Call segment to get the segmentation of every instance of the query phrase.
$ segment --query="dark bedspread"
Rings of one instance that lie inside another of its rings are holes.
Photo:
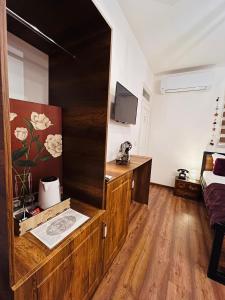
[[[204,193],[204,199],[208,212],[210,219],[210,224],[213,225],[216,223],[225,222],[225,184],[213,183],[211,184],[205,188]]]

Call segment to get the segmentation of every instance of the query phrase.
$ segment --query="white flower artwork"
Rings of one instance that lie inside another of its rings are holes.
[[[22,141],[26,140],[27,136],[28,136],[28,132],[27,128],[21,127],[17,127],[14,132],[14,134],[18,140]]]
[[[49,135],[48,135],[44,144],[46,149],[54,158],[58,157],[62,155],[62,135],[58,134],[53,135],[51,134]]]
[[[17,114],[12,112],[11,111],[9,115],[10,119],[10,122],[14,120],[17,116]]]
[[[35,130],[44,130],[48,128],[53,125],[49,119],[45,114],[39,114],[36,112],[32,112],[31,115],[31,122]]]

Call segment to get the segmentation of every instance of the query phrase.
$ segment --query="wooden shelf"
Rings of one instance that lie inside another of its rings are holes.
[[[58,253],[64,250],[65,257],[67,254],[65,249],[70,249],[66,247],[71,243],[76,243],[77,240],[81,238],[81,233],[88,229],[92,227],[92,225],[98,218],[104,214],[104,210],[101,210],[76,200],[72,199],[71,202],[71,208],[90,217],[90,219],[85,223],[73,232],[67,237],[58,245],[54,249],[50,250],[34,236],[30,233],[27,233],[20,237],[15,237],[15,271],[16,283],[11,289],[15,290],[20,286],[30,277],[49,261]]]

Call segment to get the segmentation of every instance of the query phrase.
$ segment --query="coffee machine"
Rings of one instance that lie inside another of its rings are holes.
[[[124,165],[128,164],[130,159],[129,153],[130,149],[131,151],[132,145],[129,141],[127,141],[121,144],[119,152],[116,159],[116,164],[123,165]]]

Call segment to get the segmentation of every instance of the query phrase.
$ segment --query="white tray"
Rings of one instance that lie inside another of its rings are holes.
[[[30,231],[30,232],[50,249],[51,249],[61,242],[62,240],[72,232],[79,227],[89,219],[89,217],[78,212],[70,208],[53,218],[41,225]]]

